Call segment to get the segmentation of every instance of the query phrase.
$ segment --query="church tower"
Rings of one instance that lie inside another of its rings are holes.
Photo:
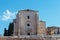
[[[39,13],[37,11],[26,9],[28,10],[24,10],[18,11],[18,13],[16,17],[16,19],[14,19],[14,35],[13,33],[14,36],[27,35],[37,35],[37,31],[38,23],[38,17],[37,13]]]

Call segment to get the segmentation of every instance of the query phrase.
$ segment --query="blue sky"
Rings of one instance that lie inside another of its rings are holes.
[[[12,22],[15,17],[16,14],[18,10],[29,9],[40,11],[38,12],[39,16],[38,14],[39,18],[39,20],[47,21],[46,22],[46,26],[60,26],[60,0],[0,0],[0,33],[2,36],[4,32],[4,28],[7,28],[8,30],[8,26],[10,22]]]

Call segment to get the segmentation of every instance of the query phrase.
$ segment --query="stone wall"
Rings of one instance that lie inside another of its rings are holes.
[[[1,37],[0,40],[42,40],[44,39],[40,39],[32,38],[10,38],[6,37],[6,38]]]

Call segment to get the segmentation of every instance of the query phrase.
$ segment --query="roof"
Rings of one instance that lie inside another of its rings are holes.
[[[40,20],[40,22],[46,22],[41,20]]]
[[[18,10],[21,11],[28,11],[37,12],[39,11],[28,9],[24,10]]]
[[[48,29],[51,28],[60,28],[60,27],[52,26],[51,27],[47,27]]]

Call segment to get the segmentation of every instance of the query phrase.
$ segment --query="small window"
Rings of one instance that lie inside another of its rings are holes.
[[[27,33],[27,35],[30,35],[30,33]]]
[[[30,24],[27,24],[27,26],[30,26]]]
[[[27,19],[30,19],[30,16],[27,16]]]

